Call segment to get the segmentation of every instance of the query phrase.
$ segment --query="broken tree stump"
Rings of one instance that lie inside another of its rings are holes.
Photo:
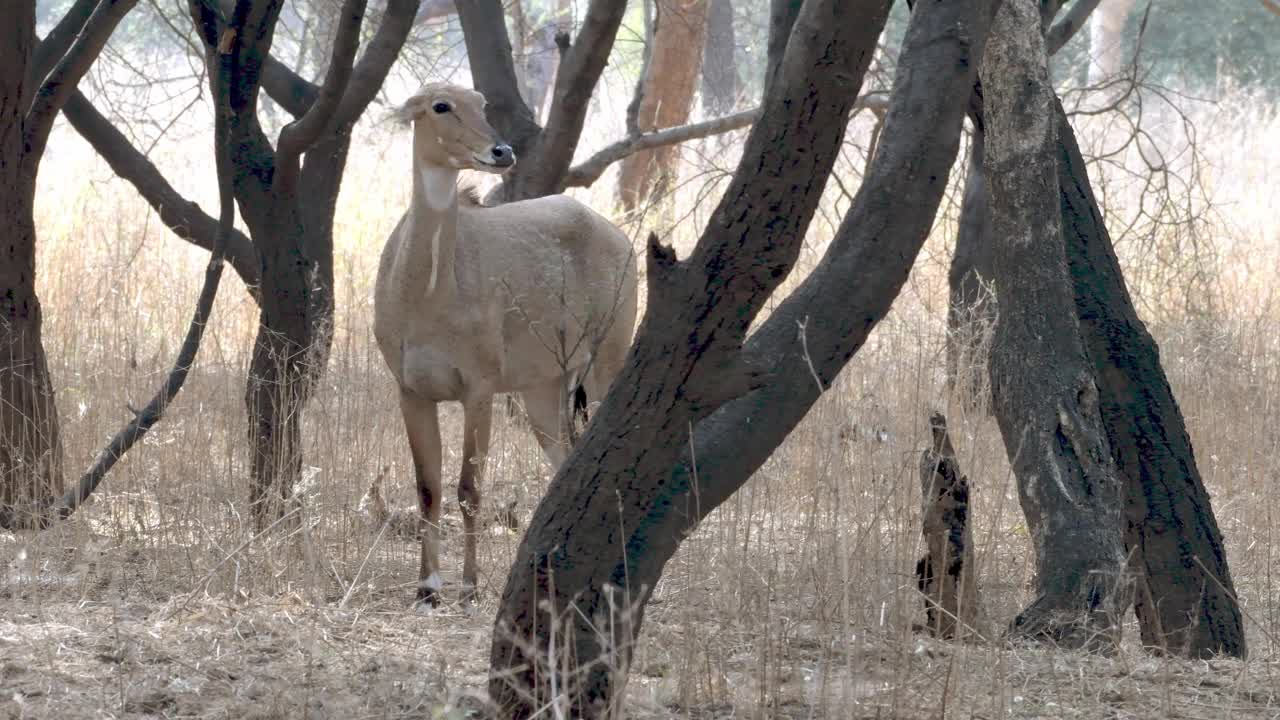
[[[924,630],[937,637],[957,638],[965,627],[974,628],[977,615],[977,590],[974,574],[972,534],[968,524],[969,512],[969,490],[967,478],[961,474],[955,452],[947,431],[945,415],[937,411],[930,417],[932,444],[922,454],[920,468],[922,495],[922,529],[926,550],[916,567],[919,588],[925,597],[926,623]]]

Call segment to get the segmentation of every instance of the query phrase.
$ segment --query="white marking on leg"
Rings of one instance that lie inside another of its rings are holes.
[[[437,572],[432,572],[428,577],[420,582],[420,588],[437,592],[441,590],[443,586],[442,580]]]

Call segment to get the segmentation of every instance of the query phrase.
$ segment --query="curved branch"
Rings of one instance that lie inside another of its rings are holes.
[[[1054,55],[1066,45],[1086,23],[1088,18],[1100,3],[1101,0],[1076,0],[1069,11],[1049,30],[1046,36],[1047,51],[1050,56]],[[1272,2],[1275,0],[1263,0],[1263,2]]]
[[[26,116],[25,139],[27,147],[27,156],[37,162],[43,151],[57,114],[67,102],[80,80],[94,62],[119,22],[136,4],[137,0],[101,0],[71,46],[51,70],[38,91]]]
[[[98,0],[76,0],[45,39],[35,50],[29,72],[28,81],[32,87],[39,87],[59,60],[63,58],[82,30],[98,4]]]
[[[356,64],[333,120],[331,127],[343,127],[357,120],[378,93],[391,67],[399,55],[411,30],[420,0],[388,0],[380,25],[361,58]]]
[[[295,184],[299,168],[299,157],[331,126],[337,108],[351,78],[353,64],[358,47],[360,30],[363,23],[367,0],[346,0],[343,6],[339,25],[335,35],[331,58],[324,82],[315,101],[301,118],[287,125],[281,132],[277,152],[277,163],[281,181],[287,185]]]
[[[234,227],[235,205],[232,183],[232,168],[229,126],[231,110],[227,101],[230,93],[233,59],[222,54],[217,68],[218,76],[213,86],[221,89],[215,92],[215,132],[214,143],[219,191],[220,212],[212,251],[194,314],[174,365],[161,388],[125,428],[115,435],[93,465],[80,479],[75,488],[68,491],[56,504],[54,517],[60,520],[70,517],[96,489],[106,475],[131,447],[135,445],[162,417],[166,409],[182,388],[193,364],[219,287],[224,265],[223,253]]]
[[[608,145],[585,161],[571,168],[566,174],[565,187],[586,187],[592,185],[610,165],[640,151],[677,144],[733,131],[753,124],[760,117],[760,107],[705,121],[633,135]],[[860,97],[853,106],[854,111],[866,109],[884,112],[889,106],[889,95],[883,92],[872,92]]]
[[[197,204],[182,197],[170,184],[151,161],[131,144],[128,139],[103,116],[82,93],[76,90],[64,108],[64,114],[75,129],[109,165],[116,174],[129,182],[158,214],[162,222],[181,238],[212,252],[217,241],[217,221],[201,210]],[[256,251],[248,238],[233,229],[224,245],[224,254],[256,299],[259,282],[259,266]]]
[[[581,29],[570,47],[563,52],[544,129],[533,150],[528,164],[534,169],[516,181],[515,197],[533,197],[552,193],[561,189],[581,135],[591,98],[611,51],[626,8],[626,0],[592,0]]]

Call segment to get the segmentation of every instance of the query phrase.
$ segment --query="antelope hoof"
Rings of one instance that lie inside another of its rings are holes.
[[[438,573],[434,572],[420,582],[417,589],[417,597],[414,608],[420,610],[438,608],[441,602],[440,593],[443,583]]]

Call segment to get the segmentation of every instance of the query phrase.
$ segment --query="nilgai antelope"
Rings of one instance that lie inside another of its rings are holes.
[[[449,84],[431,84],[409,99],[396,115],[413,129],[413,190],[410,205],[383,249],[375,289],[375,335],[382,353],[399,386],[399,398],[415,469],[419,504],[423,517],[419,601],[435,605],[442,586],[439,561],[442,449],[437,404],[456,400],[464,406],[463,460],[458,490],[464,525],[463,596],[471,599],[476,589],[476,522],[480,501],[479,487],[490,438],[492,397],[497,393],[520,393],[533,431],[552,467],[558,468],[567,455],[572,416],[571,398],[580,387],[592,402],[600,400],[624,361],[632,338],[637,304],[636,264],[629,239],[609,222],[569,196],[552,196],[486,208],[457,192],[458,174],[463,168],[501,174],[517,161],[485,119],[482,94]]]

